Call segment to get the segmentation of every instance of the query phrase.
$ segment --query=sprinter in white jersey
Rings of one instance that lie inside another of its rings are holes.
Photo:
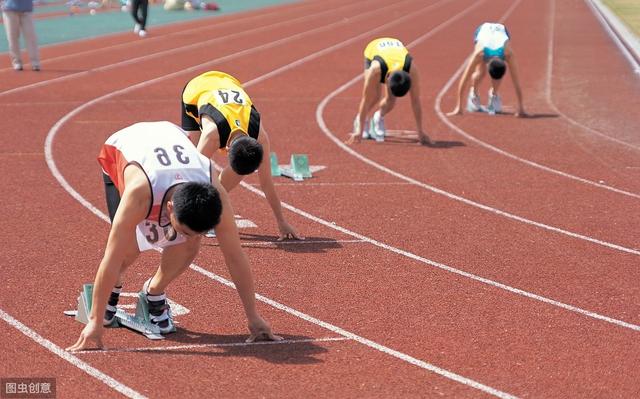
[[[175,331],[164,291],[170,282],[187,269],[199,251],[202,234],[215,226],[219,244],[245,310],[251,334],[248,341],[259,339],[278,340],[282,338],[272,334],[270,325],[257,313],[253,278],[248,260],[241,247],[231,205],[226,192],[212,172],[211,160],[199,153],[182,129],[169,122],[145,122],[135,124],[113,134],[102,147],[98,160],[102,167],[109,213],[112,224],[104,255],[95,278],[89,323],[85,327],[76,343],[67,349],[74,351],[83,350],[92,346],[101,348],[104,327],[113,321],[122,284],[122,274],[135,260],[142,251],[153,248],[163,248],[161,263],[155,275],[144,284],[142,293],[148,304],[152,322],[158,325],[163,333]]]
[[[495,23],[483,23],[476,31],[474,37],[474,49],[469,58],[458,87],[456,106],[453,111],[447,114],[449,116],[462,114],[462,103],[463,95],[471,78],[471,85],[467,99],[467,112],[474,112],[484,111],[493,114],[502,112],[502,102],[498,92],[503,77],[508,67],[510,71],[517,97],[518,105],[515,115],[521,117],[526,115],[523,104],[522,93],[514,54],[510,45],[510,36],[508,30],[503,24]],[[478,86],[487,71],[491,77],[491,87],[488,94],[488,102],[486,107],[482,106],[478,90]]]

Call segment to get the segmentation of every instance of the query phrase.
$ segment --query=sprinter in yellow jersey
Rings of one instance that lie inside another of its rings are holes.
[[[189,133],[191,139],[201,153],[210,158],[218,151],[228,155],[229,165],[220,173],[220,181],[226,190],[230,191],[240,183],[245,175],[252,174],[257,168],[261,187],[277,221],[280,233],[278,239],[303,239],[285,219],[279,199],[275,190],[271,174],[270,147],[268,135],[261,122],[259,113],[237,79],[227,73],[216,71],[209,71],[194,78],[187,83],[182,94],[182,128]]]
[[[395,107],[396,97],[401,97],[410,91],[412,109],[414,114],[417,132],[421,144],[428,145],[430,141],[422,126],[422,119],[419,75],[418,70],[411,56],[400,40],[392,38],[382,38],[374,40],[367,45],[364,52],[365,61],[364,86],[362,98],[354,122],[354,131],[346,141],[347,145],[362,138],[372,138],[383,142],[386,133],[383,117]],[[370,124],[369,116],[373,111],[373,116]],[[381,87],[385,88],[381,99]]]

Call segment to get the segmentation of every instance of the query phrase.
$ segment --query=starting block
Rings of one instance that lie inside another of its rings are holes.
[[[139,292],[135,315],[128,314],[123,310],[118,308],[115,315],[115,319],[111,327],[118,327],[123,326],[140,333],[150,339],[155,340],[164,339],[158,326],[150,322],[150,319],[147,301],[144,298],[142,293]],[[81,292],[78,298],[78,307],[76,312],[70,311],[64,314],[71,315],[75,314],[75,320],[87,325],[92,305],[92,300],[93,284],[84,284]],[[176,332],[172,322],[172,332]]]
[[[274,176],[281,176],[281,171],[278,163],[278,159],[276,154],[275,152],[271,152],[270,156],[271,168],[271,175]]]
[[[295,181],[301,181],[307,178],[311,178],[312,176],[309,165],[308,156],[305,154],[292,154],[291,157],[290,165],[284,165],[279,168],[282,176],[285,176],[291,178]]]

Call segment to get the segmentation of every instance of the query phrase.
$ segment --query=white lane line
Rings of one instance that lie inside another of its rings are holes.
[[[88,75],[150,60],[161,57],[165,57],[171,54],[179,53],[190,49],[203,47],[218,42],[226,42],[234,40],[240,36],[248,35],[276,27],[281,27],[283,23],[277,22],[273,24],[261,26],[256,28],[232,33],[226,36],[217,37],[204,41],[198,41],[194,43],[138,57],[132,58],[122,61],[79,72],[29,84],[0,92],[0,97],[10,94],[30,89],[49,85],[57,82],[64,81]],[[346,24],[344,19],[336,22],[319,27],[278,40],[272,42],[262,48],[269,48],[302,36],[332,29],[334,25]],[[288,21],[288,23],[298,22],[316,18],[325,14],[331,14],[338,10],[345,8],[352,7],[353,3],[348,5],[318,13],[307,15]],[[368,12],[360,14],[352,19],[356,20],[365,18],[367,14],[375,13],[383,8],[379,8]],[[220,62],[224,57],[222,57],[208,63],[203,63],[196,67],[189,68],[188,70],[193,70],[208,64]]]
[[[130,398],[142,399],[146,397],[110,376],[93,367],[77,357],[43,337],[1,309],[0,310],[0,317],[11,326],[15,328],[22,333],[43,347],[64,360],[113,389]]]
[[[200,344],[179,345],[171,346],[142,347],[134,348],[115,348],[99,350],[90,350],[75,352],[79,354],[99,354],[119,352],[166,352],[187,350],[194,349],[210,348],[249,347],[261,346],[282,345],[292,345],[304,343],[328,342],[348,341],[352,339],[345,337],[328,337],[326,338],[292,339],[287,339],[280,341],[261,341],[249,343],[245,342],[222,343]]]
[[[284,246],[306,246],[334,244],[361,243],[366,243],[366,241],[358,239],[348,240],[307,240],[303,240],[291,241],[290,240],[284,241],[260,241],[252,242],[244,241],[240,244],[244,247],[269,247],[280,248]],[[202,245],[208,245],[217,246],[217,242],[214,244],[207,244],[206,242]],[[242,239],[242,232],[241,237]]]
[[[588,131],[601,137],[633,149],[640,149],[640,146],[634,145],[610,136],[583,124],[575,120],[564,113],[557,107],[552,98],[552,82],[553,74],[554,52],[554,46],[556,6],[556,0],[551,0],[551,14],[550,19],[547,61],[546,97],[547,103],[550,105],[551,109],[571,124],[577,127]]]
[[[274,183],[275,186],[297,186],[303,188],[310,186],[403,186],[410,186],[413,184],[406,182],[345,182],[341,183],[337,182],[314,182],[304,181],[304,183]],[[261,186],[257,183],[253,183],[252,186],[257,187]]]
[[[329,102],[336,96],[361,79],[362,77],[358,75],[325,97],[318,106],[316,112],[316,119],[320,128],[329,139],[346,152],[365,163],[370,165],[379,170],[415,185],[446,197],[483,210],[516,221],[550,231],[619,251],[635,255],[640,255],[640,250],[601,240],[528,219],[454,194],[435,187],[402,174],[384,166],[364,156],[342,142],[327,126],[323,117],[324,110]],[[458,132],[481,145],[494,149],[512,158],[528,163],[530,162],[498,149],[470,136],[447,120],[439,108],[439,99],[462,69],[463,65],[445,87],[438,97],[437,111],[445,123]],[[430,36],[431,31],[410,43],[410,47],[424,40]],[[509,14],[521,0],[514,3],[505,16]],[[453,18],[446,23],[439,26],[439,28],[457,19]],[[571,176],[558,171],[561,175]],[[598,183],[593,185],[604,186]],[[481,4],[477,1],[476,5]]]
[[[501,398],[516,398],[514,396],[452,372],[415,358],[372,341],[325,322],[319,320],[260,295],[256,294],[257,299],[283,310],[349,338],[353,339],[365,345],[394,357],[462,384]],[[107,217],[68,184],[56,166],[52,153],[52,143],[57,133],[65,122],[86,108],[102,100],[131,90],[149,85],[165,78],[183,73],[191,69],[190,68],[166,75],[161,78],[152,79],[135,85],[125,89],[118,90],[87,102],[72,111],[59,120],[50,130],[45,141],[45,151],[47,164],[57,181],[69,194],[101,219],[108,221]],[[192,263],[190,268],[227,286],[234,288],[233,283]],[[398,23],[407,18],[399,18],[393,22],[380,26],[376,30]],[[244,50],[228,57],[243,55],[251,51]],[[436,6],[432,5],[420,10],[422,12]],[[446,3],[451,0],[442,0],[435,5]],[[263,48],[271,45],[267,44],[254,48]],[[420,12],[410,14],[416,17]],[[398,7],[394,3],[392,7]],[[285,70],[281,67],[279,71]]]
[[[441,108],[442,99],[449,90],[455,81],[457,81],[465,66],[466,59],[437,95],[436,100],[435,110],[440,119],[449,127],[456,132],[471,141],[489,150],[527,165],[544,171],[588,185],[596,187],[620,194],[640,199],[640,194],[633,193],[604,184],[583,178],[528,160],[494,146],[479,139],[454,124],[450,120],[444,113]],[[501,19],[501,21],[506,19],[513,9],[512,7]]]

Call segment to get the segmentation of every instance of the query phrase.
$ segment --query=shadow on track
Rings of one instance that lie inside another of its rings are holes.
[[[240,232],[240,235],[242,248],[261,248],[271,250],[282,250],[286,252],[297,253],[324,253],[331,249],[339,249],[343,247],[342,243],[333,238],[319,237],[310,236],[305,238],[305,240],[292,240],[278,241],[278,237],[273,235],[265,235],[245,233]],[[218,247],[218,243],[215,239],[205,238],[202,242],[202,246],[207,247]]]

